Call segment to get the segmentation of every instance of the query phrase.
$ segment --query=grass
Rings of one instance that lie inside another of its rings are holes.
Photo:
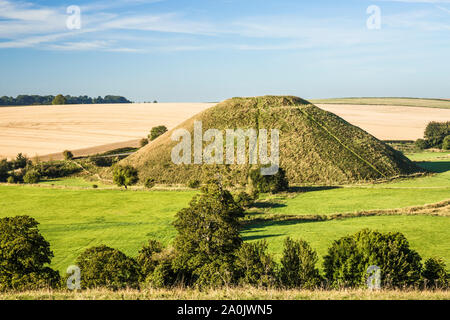
[[[310,100],[311,103],[322,104],[346,104],[369,105],[394,105],[399,106],[418,107],[441,108],[446,109],[450,109],[450,100],[442,99],[435,99],[413,98],[333,98],[331,99],[320,99]]]
[[[269,250],[274,253],[276,258],[280,258],[282,252],[283,242],[286,237],[301,238],[307,240],[318,253],[321,258],[326,254],[327,248],[331,245],[333,241],[345,235],[354,233],[364,228],[368,228],[384,232],[402,232],[408,239],[412,248],[419,252],[423,259],[435,256],[442,257],[445,261],[450,271],[450,232],[450,217],[422,216],[375,216],[373,217],[364,217],[348,219],[317,222],[279,221],[273,221],[258,223],[254,223],[246,228],[243,232],[243,236],[246,241],[253,241],[266,239],[269,245]]]
[[[304,290],[288,290],[241,288],[211,289],[200,290],[184,288],[174,289],[161,289],[129,290],[113,291],[97,289],[98,290],[84,290],[80,292],[58,291],[34,291],[19,293],[0,293],[0,300],[231,300],[229,299],[238,300],[450,300],[450,291],[442,291],[388,290],[374,291],[358,289],[359,290],[333,290],[329,291],[317,290],[312,291]]]
[[[73,264],[77,256],[87,247],[102,244],[108,245],[121,250],[127,254],[134,256],[142,245],[150,238],[156,238],[167,245],[174,237],[175,231],[171,224],[175,213],[182,208],[187,206],[196,191],[132,191],[110,190],[83,190],[48,188],[42,188],[30,186],[2,186],[0,188],[0,203],[7,204],[0,207],[0,217],[20,215],[28,215],[33,217],[41,223],[40,229],[45,237],[50,243],[55,255],[51,266],[63,272],[69,265]]]

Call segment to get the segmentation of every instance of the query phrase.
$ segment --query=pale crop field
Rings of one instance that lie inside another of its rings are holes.
[[[0,157],[15,157],[19,151],[31,157],[38,155],[44,160],[51,158],[60,160],[62,150],[72,150],[76,156],[93,154],[123,147],[137,147],[141,138],[146,137],[152,127],[159,125],[165,125],[170,129],[198,113],[215,105],[214,103],[138,103],[132,104],[71,105],[57,106],[0,107]],[[381,140],[414,140],[422,137],[426,125],[431,121],[450,121],[450,109],[383,105],[317,104],[321,108],[336,114],[352,124],[362,128]]]

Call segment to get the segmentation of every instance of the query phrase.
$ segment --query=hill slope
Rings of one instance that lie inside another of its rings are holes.
[[[171,160],[171,149],[179,143],[170,139],[173,131],[180,128],[187,129],[193,138],[194,121],[202,121],[204,133],[207,129],[213,128],[221,130],[238,128],[273,129],[280,129],[280,164],[285,170],[291,184],[340,184],[361,181],[367,181],[414,173],[421,170],[401,154],[359,128],[352,125],[334,114],[324,111],[304,100],[296,97],[271,96],[249,98],[231,98],[193,117],[157,139],[135,154],[124,160],[122,164],[131,164],[139,170],[141,182],[150,177],[161,183],[185,183],[191,179],[205,180],[219,173],[232,185],[245,184],[250,165],[174,165]]]

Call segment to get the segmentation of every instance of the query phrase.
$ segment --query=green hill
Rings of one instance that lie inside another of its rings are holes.
[[[250,165],[184,165],[175,165],[171,160],[171,149],[179,143],[170,139],[175,129],[187,129],[193,138],[194,121],[202,121],[204,133],[209,128],[219,129],[224,133],[226,129],[280,129],[280,165],[284,169],[291,184],[342,184],[360,181],[370,181],[415,173],[421,170],[399,152],[357,127],[352,125],[334,114],[327,112],[300,98],[288,96],[265,96],[249,98],[234,98],[224,101],[186,121],[173,130],[168,132],[122,162],[136,167],[139,171],[141,182],[150,177],[161,183],[185,183],[193,179],[205,180],[220,173],[225,180],[234,185],[246,183]]]

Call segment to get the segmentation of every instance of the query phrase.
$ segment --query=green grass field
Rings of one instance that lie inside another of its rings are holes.
[[[50,243],[55,255],[52,266],[63,272],[85,248],[96,245],[105,244],[121,250],[133,257],[149,237],[157,239],[165,244],[169,244],[175,236],[175,230],[171,224],[175,215],[181,208],[186,207],[197,191],[168,190],[164,191],[122,190],[114,186],[97,183],[99,189],[92,189],[93,182],[83,180],[80,176],[43,182],[36,186],[0,185],[0,201],[3,205],[0,209],[0,217],[20,215],[29,215],[41,222],[40,229]],[[370,184],[315,191],[301,192],[283,197],[277,196],[275,204],[267,209],[270,214],[288,214],[292,215],[346,213],[367,210],[401,208],[439,202],[450,198],[450,161],[437,157],[430,153],[414,154],[415,159],[421,161],[420,165],[427,166],[438,173],[428,176],[379,184]],[[269,242],[269,248],[278,258],[281,254],[284,237],[305,238],[322,256],[333,240],[364,228],[371,228],[383,231],[399,231],[405,234],[413,247],[425,258],[433,256],[443,257],[450,268],[450,217],[420,216],[375,216],[317,222],[283,221],[254,222],[246,226],[242,233],[245,240],[250,241],[265,239]]]
[[[440,99],[432,99],[410,98],[334,98],[330,99],[320,99],[308,100],[312,103],[317,104],[344,104],[367,105],[394,105],[399,106],[420,107],[439,108],[450,109],[450,100]]]

